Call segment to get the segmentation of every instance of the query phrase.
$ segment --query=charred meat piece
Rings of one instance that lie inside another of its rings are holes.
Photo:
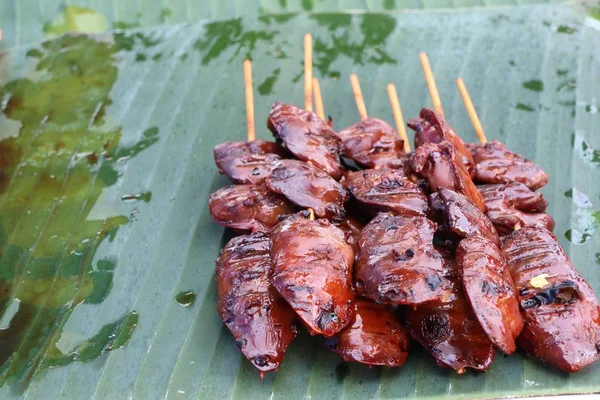
[[[400,215],[411,216],[425,216],[429,209],[427,197],[422,189],[415,183],[406,177],[403,171],[385,168],[351,172],[347,173],[343,182],[353,196],[364,208],[369,209],[375,214],[379,211],[389,211]]]
[[[450,294],[451,284],[445,277],[444,265],[442,256],[434,247],[432,242],[436,224],[424,217],[407,217],[395,216],[390,213],[380,213],[364,227],[358,239],[358,253],[355,266],[355,280],[358,293],[379,303],[394,305],[415,305],[447,298]]]
[[[210,214],[213,220],[219,224],[226,227],[244,231],[266,231],[277,224],[279,216],[288,214],[293,212],[293,207],[287,202],[285,198],[271,192],[263,185],[236,185],[222,188],[208,196]]]
[[[442,142],[438,144],[428,143],[418,147],[411,157],[410,164],[413,171],[424,178],[428,180],[431,190],[435,192],[442,188],[448,189],[467,196],[481,211],[485,211],[485,206],[484,199],[472,181],[463,164],[455,162],[455,148],[448,142]]]
[[[463,290],[475,316],[489,339],[497,348],[507,354],[512,354],[516,349],[515,340],[523,328],[523,322],[520,312],[515,287],[504,256],[496,244],[480,236],[464,239],[460,242],[456,252],[456,262],[459,274],[462,280]]]
[[[326,339],[325,345],[347,362],[357,362],[369,365],[379,365],[391,367],[398,367],[403,365],[408,355],[409,341],[407,334],[398,321],[395,314],[383,306],[364,299],[357,299],[356,304],[356,313],[353,322],[337,334]]]
[[[525,227],[506,237],[502,249],[505,254],[517,290],[525,326],[516,343],[527,352],[563,371],[574,372],[579,370],[600,358],[600,306],[590,286],[574,268],[570,260],[551,232],[544,229]]]
[[[386,166],[393,168],[403,168],[403,163],[401,160],[403,156],[403,141],[399,139],[398,135],[392,127],[384,121],[376,118],[369,118],[353,125],[341,131],[336,135],[341,139],[342,147],[342,154],[364,168],[374,168]]]
[[[299,159],[307,162],[321,169],[337,180],[341,177],[344,171],[340,163],[340,144],[338,138],[331,128],[314,113],[299,108],[295,106],[276,102],[272,107],[267,124],[274,136],[283,143],[285,147]]]
[[[271,250],[273,270],[271,280],[274,286],[300,317],[311,333],[329,336],[336,334],[352,321],[355,310],[352,283],[352,269],[354,254],[352,247],[347,243],[342,231],[326,220],[310,220],[303,215],[309,212],[304,212],[287,217],[273,229],[271,239]]]
[[[501,245],[500,239],[492,223],[485,214],[480,211],[466,196],[447,189],[441,188],[438,192],[430,195],[430,201],[433,208],[441,212],[444,228],[452,232],[461,238],[473,237],[477,236],[486,238],[497,246]]]
[[[293,203],[303,208],[312,208],[317,216],[321,218],[340,219],[345,215],[344,204],[348,198],[348,194],[341,184],[336,181],[330,176],[321,170],[307,163],[295,160],[279,160],[274,163],[270,175],[265,182],[268,189],[273,192],[284,196]]]
[[[500,183],[520,182],[524,184],[532,190],[536,190],[546,185],[549,180],[549,175],[537,165],[518,154],[507,149],[504,144],[498,141],[492,141],[485,144],[478,145],[474,144],[469,145],[469,149],[475,161],[476,167],[476,171],[474,179],[478,182],[491,184]]]
[[[440,366],[455,369],[460,375],[467,368],[484,371],[490,367],[494,358],[494,348],[472,313],[463,293],[459,282],[453,275],[455,270],[454,261],[448,256],[444,256],[446,269],[450,274],[446,277],[452,281],[452,293],[446,301],[426,303],[413,309],[406,308],[405,325],[409,334],[430,352]]]
[[[440,143],[444,141],[450,142],[457,149],[456,160],[464,165],[471,178],[475,172],[475,163],[471,154],[463,141],[446,122],[443,116],[430,109],[424,108],[420,112],[420,117],[412,119],[408,121],[408,126],[415,131],[415,136],[414,141],[415,149],[427,143]]]
[[[289,305],[279,295],[269,282],[269,275],[271,268],[271,260],[269,252],[269,234],[258,232],[249,235],[235,237],[226,245],[217,261],[216,277],[218,294],[218,308],[221,318],[233,335],[239,348],[251,363],[262,372],[274,371],[278,368],[291,341],[295,338],[297,331],[295,324],[296,315]]]
[[[486,214],[493,223],[499,234],[506,235],[523,227],[535,227],[553,230],[554,226],[554,222],[551,216],[543,211],[546,209],[547,203],[540,192],[534,192],[522,183],[516,182],[512,182],[507,184],[494,184],[477,186],[480,192],[484,198],[487,209]]]
[[[233,141],[223,143],[216,146],[213,151],[215,162],[221,173],[226,174],[235,184],[262,184],[271,170],[270,164],[274,161],[285,158],[286,152],[282,147],[275,143],[261,140],[247,142]]]
[[[350,215],[346,215],[340,222],[335,222],[335,225],[344,232],[347,242],[354,248],[356,244],[359,235],[365,224],[360,220]]]

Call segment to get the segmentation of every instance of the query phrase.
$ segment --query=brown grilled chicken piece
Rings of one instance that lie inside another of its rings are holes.
[[[346,215],[341,221],[335,223],[335,225],[343,231],[345,235],[347,241],[354,249],[357,242],[358,237],[363,228],[365,224],[360,220],[350,215]]]
[[[211,194],[208,198],[210,214],[214,221],[223,226],[243,231],[267,231],[278,223],[278,216],[289,214],[293,212],[293,207],[287,202],[285,198],[271,192],[263,185],[236,185],[222,188]]]
[[[258,232],[249,235],[235,237],[226,245],[217,261],[216,277],[218,296],[218,308],[221,318],[233,335],[239,348],[251,363],[263,373],[276,370],[282,361],[287,348],[296,335],[298,330],[295,325],[296,315],[289,305],[279,295],[269,281],[269,275],[271,268],[271,260],[269,252],[269,234]]]
[[[271,250],[273,270],[271,280],[274,286],[300,317],[311,333],[329,336],[336,334],[353,320],[355,310],[352,282],[352,268],[354,257],[353,249],[346,241],[342,231],[326,220],[310,220],[305,217],[308,211],[287,217],[273,229],[271,239]]]
[[[369,118],[348,127],[337,134],[341,140],[342,146],[342,154],[364,168],[376,168],[386,166],[392,168],[403,168],[404,164],[401,160],[404,154],[403,149],[403,142],[393,128],[383,120],[375,118]]]
[[[424,108],[420,110],[420,118],[414,118],[408,121],[408,126],[415,131],[414,143],[415,149],[427,143],[440,143],[444,141],[450,142],[457,149],[456,160],[464,165],[470,176],[474,176],[475,170],[475,163],[472,156],[463,140],[458,136],[445,120],[444,117],[436,113],[430,109]]]
[[[463,195],[447,189],[440,188],[438,192],[430,195],[430,202],[433,208],[441,212],[444,229],[448,231],[452,232],[460,238],[464,238],[477,236],[486,238],[492,242],[497,246],[501,246],[500,239],[493,224],[484,213],[483,213],[472,203],[470,199]]]
[[[439,302],[432,302],[421,305],[413,309],[407,308],[405,317],[405,326],[411,336],[430,352],[440,366],[451,368],[462,374],[467,367],[480,371],[485,371],[491,366],[495,354],[493,346],[475,318],[470,307],[463,294],[460,282],[455,275],[455,267],[454,262],[449,255],[444,254],[444,260],[448,274],[446,278],[452,281],[452,292],[447,300]]]
[[[357,362],[368,365],[380,365],[390,367],[399,367],[403,365],[408,355],[409,339],[404,329],[400,324],[395,314],[383,306],[365,299],[356,299],[356,313],[353,322],[337,334],[326,339],[325,344],[329,349],[336,353],[346,362]]]
[[[544,212],[546,208],[547,203],[541,193],[533,191],[523,184],[518,182],[513,182],[506,184],[479,185],[478,188],[485,201],[487,209],[486,214],[493,224],[500,235],[507,235],[514,231],[523,227],[535,227],[553,230],[554,226],[554,220],[550,215]]]
[[[275,137],[283,143],[285,147],[299,159],[307,162],[321,169],[337,180],[342,176],[344,170],[340,162],[340,145],[339,140],[331,128],[314,113],[294,106],[275,102],[268,117],[267,125]]]
[[[321,218],[340,219],[345,215],[344,204],[348,198],[348,194],[341,184],[321,170],[307,163],[296,160],[280,160],[273,163],[273,167],[270,175],[265,182],[268,189],[273,192],[284,196],[293,203],[303,208],[312,208],[317,216]]]
[[[451,284],[445,277],[444,265],[442,256],[434,247],[432,242],[436,224],[424,217],[407,217],[395,216],[390,213],[380,213],[364,227],[358,239],[358,253],[355,265],[355,280],[358,293],[379,303],[394,305],[415,305],[447,298],[450,294]]]
[[[384,167],[384,168],[350,172],[346,173],[343,183],[357,201],[373,215],[380,211],[389,211],[399,215],[411,216],[425,216],[429,210],[427,197],[418,184],[407,178],[402,170],[396,170]]]
[[[545,229],[525,227],[505,237],[502,249],[505,254],[516,287],[525,325],[523,330],[516,343],[527,352],[563,371],[574,372],[579,370],[600,358],[600,308],[597,299],[588,283],[574,268],[570,260],[551,232]]]
[[[475,316],[489,339],[497,348],[507,354],[512,354],[516,349],[515,340],[523,328],[523,320],[520,313],[515,287],[504,256],[496,244],[483,237],[479,236],[464,239],[460,242],[456,252],[456,262],[459,274],[462,279],[463,290]]]
[[[485,211],[485,203],[483,198],[474,184],[471,179],[463,164],[455,161],[455,148],[448,142],[445,141],[438,144],[427,143],[418,147],[411,157],[410,164],[413,171],[424,178],[428,180],[431,190],[435,192],[442,188],[448,189],[467,196],[481,211]]]
[[[275,143],[261,140],[248,141],[250,142],[231,141],[216,145],[213,151],[215,162],[220,172],[228,176],[235,184],[259,184],[263,183],[269,173],[271,168],[270,164],[275,161],[286,157],[286,151],[282,147]]]
[[[504,144],[498,141],[492,141],[485,144],[470,144],[468,147],[476,164],[474,181],[491,184],[517,182],[523,183],[532,190],[536,190],[547,184],[549,180],[549,175],[537,165],[518,154],[507,149]]]

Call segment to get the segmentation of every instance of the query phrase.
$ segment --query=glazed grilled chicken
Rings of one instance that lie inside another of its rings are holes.
[[[364,227],[358,239],[358,253],[355,265],[355,280],[358,293],[379,303],[393,305],[416,305],[448,298],[451,290],[450,282],[446,278],[442,256],[434,247],[432,242],[436,224],[424,217],[407,217],[395,216],[390,213],[380,213]]]
[[[368,118],[353,125],[339,132],[337,136],[341,139],[342,149],[342,154],[364,168],[377,168],[386,166],[392,168],[403,168],[404,164],[402,161],[403,155],[403,141],[399,139],[398,135],[392,127],[384,121],[376,118]]]
[[[420,118],[414,118],[408,121],[408,126],[415,131],[415,136],[414,141],[415,149],[427,143],[437,144],[446,141],[452,144],[456,149],[457,162],[462,163],[471,177],[475,174],[475,164],[472,156],[464,142],[445,121],[444,117],[436,113],[430,109],[424,108],[420,110]]]
[[[535,227],[553,230],[554,226],[553,218],[548,214],[544,212],[546,208],[547,204],[543,196],[540,192],[534,192],[522,183],[516,182],[505,184],[480,185],[478,188],[485,201],[487,209],[486,214],[493,224],[500,235],[507,235],[514,231],[523,227]]]
[[[517,182],[523,183],[532,190],[536,190],[546,185],[549,180],[548,174],[535,164],[520,155],[509,150],[500,141],[492,141],[485,144],[470,144],[469,149],[472,155],[476,165],[476,171],[474,179],[478,182],[491,184]]]
[[[357,362],[369,365],[380,365],[390,367],[398,367],[403,365],[408,355],[409,341],[407,334],[398,321],[395,314],[383,306],[365,299],[356,299],[356,313],[353,322],[336,335],[326,338],[325,345],[331,350],[336,353],[346,362]]]
[[[262,184],[271,170],[270,164],[274,161],[285,158],[286,152],[282,147],[275,143],[261,140],[248,141],[250,142],[232,141],[223,143],[216,146],[213,151],[215,162],[220,172],[228,176],[235,184]]]
[[[515,289],[505,258],[496,244],[480,236],[465,238],[459,243],[456,253],[456,261],[458,272],[462,281],[463,290],[475,316],[489,339],[497,348],[507,354],[512,354],[516,349],[515,340],[523,328],[523,322],[520,312]]]
[[[343,183],[357,201],[373,215],[380,211],[389,211],[399,215],[411,216],[425,216],[429,209],[427,197],[422,189],[415,183],[406,177],[403,170],[396,170],[384,167],[384,168],[350,172],[346,174]]]
[[[600,358],[600,310],[598,302],[590,286],[574,268],[570,260],[551,232],[544,229],[525,227],[506,237],[502,249],[505,254],[517,290],[525,326],[516,343],[527,352],[561,370],[568,372],[575,372]]]
[[[335,223],[336,226],[344,232],[347,242],[354,248],[356,244],[358,237],[364,226],[364,223],[360,220],[350,215],[346,215],[341,221]]]
[[[410,161],[410,165],[413,171],[424,178],[428,180],[431,190],[435,192],[442,188],[448,189],[467,196],[481,211],[485,211],[485,204],[483,198],[474,184],[471,179],[463,164],[456,162],[456,151],[453,145],[445,141],[438,144],[427,143],[418,147],[411,157]]]
[[[210,214],[214,221],[223,226],[243,231],[267,231],[274,226],[278,221],[279,216],[288,214],[293,212],[293,207],[289,204],[285,198],[271,192],[263,185],[236,185],[222,188],[211,194],[208,198]]]
[[[272,272],[271,282],[281,295],[297,313],[312,334],[319,334],[329,336],[336,334],[352,321],[355,311],[352,281],[352,269],[354,257],[353,249],[346,241],[342,231],[326,220],[312,220],[305,217],[309,212],[302,212],[286,218],[273,229],[271,238]]]
[[[234,336],[236,343],[248,360],[263,373],[276,370],[282,361],[287,347],[296,336],[297,330],[295,324],[296,314],[271,285],[268,278],[271,267],[271,260],[269,252],[269,234],[258,232],[249,235],[235,237],[226,245],[217,261],[216,277],[218,296],[218,310],[222,320]]]
[[[342,176],[344,170],[340,163],[340,144],[338,138],[331,128],[314,113],[299,108],[295,106],[276,102],[272,107],[267,124],[274,136],[283,143],[285,147],[301,161],[305,161],[321,169],[337,180]]]
[[[295,204],[302,208],[312,208],[319,218],[340,219],[345,215],[344,207],[348,194],[341,184],[321,170],[307,163],[296,160],[280,160],[273,163],[271,173],[265,182],[268,189],[273,192],[282,195]]]
[[[430,201],[432,208],[436,210],[442,214],[443,228],[447,231],[451,232],[460,238],[477,237],[475,236],[486,238],[497,246],[501,245],[499,236],[491,221],[467,197],[453,191],[441,188],[438,192],[430,195]]]
[[[430,352],[440,366],[455,369],[460,375],[468,368],[484,371],[490,367],[494,358],[494,348],[475,318],[469,305],[464,296],[460,283],[454,275],[455,271],[455,264],[449,256],[445,254],[444,259],[448,273],[447,279],[452,280],[452,293],[446,301],[427,303],[415,308],[406,308],[405,326],[411,336]]]

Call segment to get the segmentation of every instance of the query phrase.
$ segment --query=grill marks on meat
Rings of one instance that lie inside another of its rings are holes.
[[[507,354],[512,354],[516,349],[515,340],[523,328],[523,322],[520,312],[515,289],[505,258],[496,244],[482,237],[471,237],[461,241],[456,252],[456,261],[464,292],[475,316],[489,339],[497,348]]]
[[[436,144],[447,141],[453,145],[457,151],[456,157],[457,162],[462,163],[471,177],[475,172],[475,163],[471,154],[463,141],[447,123],[443,117],[430,109],[424,108],[420,110],[420,118],[414,118],[408,121],[408,126],[415,131],[415,136],[414,141],[415,149],[425,144],[430,143]]]
[[[340,144],[338,138],[331,128],[314,113],[299,108],[294,106],[275,102],[268,117],[267,125],[275,137],[283,143],[287,149],[300,160],[305,161],[321,169],[337,180],[342,176],[344,170],[340,163]]]
[[[419,185],[407,178],[402,170],[395,170],[387,168],[381,168],[347,173],[343,182],[353,196],[360,203],[366,208],[375,212],[382,211],[389,211],[400,215],[411,216],[424,216],[429,212],[429,207],[426,195]]]
[[[355,276],[357,291],[364,296],[380,303],[395,305],[417,305],[446,298],[450,295],[451,285],[445,277],[444,265],[442,256],[434,247],[432,242],[436,224],[424,217],[405,217],[395,216],[390,213],[380,213],[363,229],[358,239],[358,254],[355,266]]]
[[[369,118],[353,125],[341,131],[336,135],[341,139],[342,149],[342,154],[364,168],[374,168],[387,166],[393,168],[403,168],[403,141],[399,139],[398,135],[392,127],[383,120],[375,118]]]
[[[590,286],[574,268],[564,250],[560,247],[552,233],[543,229],[526,227],[515,232],[505,238],[503,248],[518,294],[525,326],[516,343],[524,350],[559,369],[568,372],[575,372],[600,358],[600,309],[596,298]]]
[[[326,339],[325,344],[329,349],[336,353],[346,362],[357,362],[369,365],[381,365],[391,367],[398,367],[403,365],[408,355],[409,341],[407,334],[398,321],[394,313],[383,306],[364,299],[356,299],[356,313],[353,322],[337,334]]]
[[[320,334],[330,336],[337,333],[352,321],[355,309],[353,300],[354,296],[351,279],[354,254],[352,248],[346,241],[343,232],[326,220],[308,220],[298,213],[285,219],[274,228],[271,237],[271,248],[273,271],[271,280],[274,286],[301,318],[312,334]]]
[[[269,273],[271,269],[271,259],[269,253],[269,234],[258,232],[245,236],[234,237],[226,246],[217,261],[216,277],[218,296],[218,310],[221,318],[233,335],[239,348],[251,363],[262,372],[274,371],[278,368],[283,359],[287,347],[296,336],[297,330],[295,325],[296,315],[290,307],[279,295],[269,282]]]
[[[456,162],[455,149],[451,143],[445,141],[438,144],[430,143],[424,144],[417,148],[411,157],[410,164],[413,171],[424,178],[428,180],[431,190],[435,192],[443,188],[448,189],[467,196],[481,211],[485,211],[485,206],[484,199],[471,179],[463,164]]]
[[[474,316],[461,289],[460,281],[454,276],[455,268],[453,260],[446,255],[444,259],[448,273],[447,279],[452,281],[452,293],[446,301],[426,303],[413,309],[407,309],[405,323],[407,330],[411,336],[430,352],[440,366],[454,369],[459,373],[463,373],[467,367],[483,372],[490,367],[494,358],[494,348]]]
[[[259,186],[255,185],[236,185],[222,188],[210,195],[208,199],[210,213],[213,220],[223,226],[244,231],[266,231],[277,224],[279,216],[288,214],[294,211],[292,206],[282,197],[267,190],[263,185]]]
[[[475,180],[482,183],[488,183],[492,184],[501,183],[519,182],[524,184],[532,190],[536,190],[546,185],[549,180],[548,174],[535,164],[520,155],[509,150],[500,141],[492,141],[485,144],[478,145],[474,144],[469,145],[469,149],[475,161],[476,167]]]
[[[340,219],[345,215],[344,205],[349,195],[342,185],[321,170],[309,164],[295,160],[279,160],[274,163],[270,176],[265,181],[267,188],[273,192],[284,196],[293,203],[303,208],[312,208],[319,218]]]
[[[220,172],[228,176],[235,184],[262,184],[271,170],[270,164],[274,161],[285,158],[286,152],[282,147],[275,143],[261,140],[257,140],[248,142],[231,141],[216,145],[213,151],[215,162]]]
[[[534,192],[522,183],[516,182],[512,182],[507,184],[499,184],[485,185],[477,186],[485,201],[487,209],[486,214],[493,223],[499,234],[506,235],[514,231],[523,227],[535,227],[553,230],[554,226],[553,218],[549,214],[544,213],[547,203],[540,192]]]

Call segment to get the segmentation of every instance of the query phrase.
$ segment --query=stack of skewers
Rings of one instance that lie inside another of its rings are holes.
[[[266,123],[277,143],[255,139],[251,62],[244,62],[248,142],[226,142],[214,148],[215,163],[235,184],[209,195],[210,214],[216,222],[240,233],[226,245],[217,261],[218,311],[244,354],[262,374],[277,369],[300,324],[312,334],[324,336],[324,345],[346,361],[399,368],[407,359],[410,336],[428,350],[439,365],[463,373],[467,367],[484,372],[492,365],[495,347],[507,355],[519,348],[561,370],[575,372],[600,358],[600,308],[591,287],[574,268],[553,234],[554,221],[545,211],[547,204],[539,190],[550,178],[541,168],[496,141],[488,142],[462,79],[456,81],[480,143],[466,144],[446,121],[427,55],[421,53],[421,62],[435,110],[423,108],[418,118],[408,120],[408,126],[415,131],[414,148],[411,152],[395,87],[391,83],[387,88],[398,132],[381,119],[368,117],[356,74],[350,80],[361,121],[336,133],[325,117],[318,80],[312,77],[312,37],[305,36],[305,109],[275,102]]]

